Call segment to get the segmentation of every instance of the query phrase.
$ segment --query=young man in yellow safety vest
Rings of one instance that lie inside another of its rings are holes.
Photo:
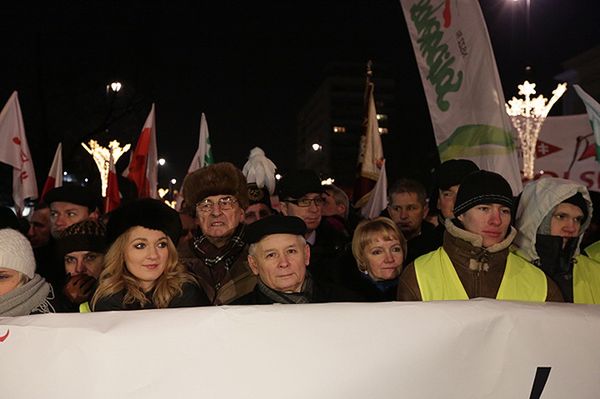
[[[566,302],[593,304],[600,304],[600,263],[580,252],[580,247],[583,235],[590,223],[592,215],[592,202],[587,188],[582,184],[560,178],[546,177],[529,183],[524,188],[517,211],[516,224],[519,231],[515,239],[516,253],[538,267],[557,283]]]
[[[540,302],[549,301],[562,301],[562,296],[556,284],[540,270],[522,258],[510,253],[509,248],[516,234],[516,230],[511,226],[513,201],[512,190],[507,181],[501,175],[488,171],[480,170],[470,174],[464,178],[458,191],[454,209],[455,218],[446,220],[446,230],[442,247],[418,258],[406,268],[400,278],[398,290],[398,301],[464,300],[479,297],[484,297],[502,300],[510,300]]]

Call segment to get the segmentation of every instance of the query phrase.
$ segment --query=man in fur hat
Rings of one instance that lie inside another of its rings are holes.
[[[446,229],[443,246],[418,258],[407,267],[400,277],[398,288],[398,299],[406,301],[457,300],[467,300],[471,298],[484,297],[502,300],[510,300],[540,302],[549,301],[563,301],[558,287],[542,271],[523,259],[509,252],[509,247],[517,232],[511,225],[513,201],[512,188],[500,174],[482,170],[471,173],[464,178],[458,191],[453,212],[455,217],[445,221]]]
[[[242,172],[231,163],[223,162],[204,167],[187,176],[183,184],[184,200],[186,207],[194,207],[198,229],[193,234],[193,238],[178,248],[180,259],[198,279],[213,304],[218,305],[227,304],[253,290],[256,283],[256,278],[246,263],[247,247],[245,239],[244,211],[248,206],[248,192],[246,180]]]
[[[546,177],[529,183],[525,186],[519,202],[516,221],[518,232],[515,241],[517,248],[516,253],[540,268],[557,283],[566,302],[600,304],[600,263],[581,253],[580,246],[584,232],[589,225],[592,214],[592,204],[588,190],[582,184],[560,178]]]

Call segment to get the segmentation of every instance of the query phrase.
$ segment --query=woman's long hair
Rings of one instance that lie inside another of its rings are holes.
[[[103,269],[99,278],[99,283],[91,301],[92,310],[94,309],[98,301],[121,291],[125,290],[123,305],[132,304],[136,302],[143,306],[149,302],[136,277],[130,273],[125,264],[125,254],[132,228],[120,235],[110,247],[105,255]],[[186,283],[196,283],[195,279],[187,272],[185,266],[179,262],[177,251],[171,239],[167,236],[168,257],[164,272],[154,283],[152,301],[156,308],[167,308],[172,299],[182,294],[182,286]]]

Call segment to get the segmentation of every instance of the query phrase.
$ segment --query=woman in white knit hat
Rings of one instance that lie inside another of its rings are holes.
[[[31,314],[50,313],[56,312],[50,301],[54,299],[54,293],[52,287],[39,275],[35,273],[35,261],[31,245],[25,236],[13,229],[5,228],[0,230],[0,316],[22,316]]]

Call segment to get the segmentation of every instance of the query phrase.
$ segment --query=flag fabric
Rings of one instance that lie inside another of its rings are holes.
[[[157,156],[156,133],[155,114],[155,106],[153,103],[150,111],[137,142],[136,147],[131,156],[130,163],[122,175],[133,181],[136,186],[138,191],[138,197],[142,198],[146,197],[157,198],[157,165],[158,161]]]
[[[596,160],[600,162],[600,147],[599,149],[600,141],[600,104],[592,97],[582,89],[579,85],[575,84],[574,87],[575,90],[583,102],[585,106],[594,135],[596,146]]]
[[[47,192],[56,187],[61,187],[63,184],[63,174],[62,151],[62,143],[59,143],[50,169],[41,194],[40,198],[44,199]]]
[[[213,164],[214,160],[212,154],[208,128],[206,118],[204,113],[202,113],[201,118],[200,130],[199,137],[199,143],[198,148],[188,169],[188,174],[193,172],[205,166]]]
[[[13,167],[13,181],[12,194],[17,214],[21,215],[24,208],[24,201],[26,198],[35,199],[38,195],[37,185],[34,167],[25,132],[23,120],[19,103],[17,91],[14,91],[0,113],[0,161]]]
[[[359,172],[355,184],[353,197],[355,208],[361,208],[366,204],[372,191],[380,177],[381,172],[380,168],[383,157],[383,151],[377,118],[377,114],[374,97],[374,85],[367,76],[367,92],[366,96],[367,102],[367,109],[364,132],[361,138],[358,163],[358,168]]]
[[[104,199],[104,212],[107,213],[119,207],[121,201],[118,182],[118,177],[116,173],[116,170],[113,156],[111,151],[109,158],[109,169],[107,187],[106,196]]]
[[[388,201],[387,198],[387,178],[385,165],[385,161],[384,159],[377,182],[374,187],[368,201],[361,209],[361,215],[368,219],[372,219],[378,217],[387,206]]]
[[[471,159],[481,168],[502,174],[510,184],[515,195],[522,191],[522,183],[516,143],[511,124],[505,109],[505,100],[485,22],[478,2],[470,0],[441,1],[421,0],[400,0],[426,96],[436,141],[441,161],[458,158]]]
[[[212,149],[209,136],[209,132],[206,118],[204,113],[201,114],[201,119],[199,135],[199,142],[197,150],[191,162],[186,176],[199,169],[208,165],[214,164],[214,159],[212,155]],[[175,201],[175,209],[179,211],[181,208],[183,201],[183,184],[181,188],[178,192]]]
[[[543,176],[552,176],[571,180],[583,184],[591,191],[600,191],[600,164],[596,159],[596,144],[587,113],[574,115],[552,116],[546,118],[539,135],[536,146],[536,179]]]

